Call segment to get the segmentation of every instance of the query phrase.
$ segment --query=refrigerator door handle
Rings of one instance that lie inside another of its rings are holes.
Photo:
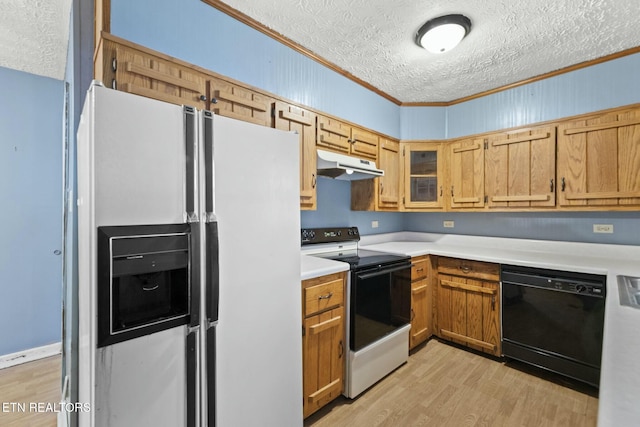
[[[215,192],[215,186],[213,142],[213,113],[209,111],[203,111],[203,140],[204,150],[203,148],[205,175],[204,195],[205,209],[205,222],[212,222],[216,220],[214,215],[215,209],[215,200],[214,196]]]
[[[216,345],[216,334],[215,327],[210,327],[207,331],[207,335],[206,339],[207,343],[206,359],[207,367],[207,427],[215,427],[216,423]]]
[[[200,256],[197,255],[201,253],[201,223],[194,223],[190,225],[191,231],[190,243],[191,247],[190,284],[190,317],[189,326],[192,328],[196,327],[200,325],[201,301],[201,289],[202,277],[201,266],[202,261]]]
[[[219,307],[219,249],[218,226],[218,222],[210,222],[205,224],[206,238],[206,252],[207,256],[206,263],[206,315],[209,322],[214,323],[218,321]]]
[[[196,190],[198,181],[197,172],[197,160],[196,156],[197,151],[196,116],[196,112],[193,107],[183,106],[184,124],[185,145],[186,155],[186,186],[185,191],[186,195],[185,199],[186,205],[186,221],[191,223],[199,221],[196,207]]]
[[[198,388],[198,368],[197,364],[198,354],[198,339],[199,328],[190,328],[186,338],[186,349],[185,347],[186,364],[186,427],[197,427],[197,404],[198,396],[197,392]]]

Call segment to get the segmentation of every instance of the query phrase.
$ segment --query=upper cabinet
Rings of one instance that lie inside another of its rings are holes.
[[[356,157],[360,157],[376,161],[378,153],[378,136],[372,132],[356,127],[335,119],[319,115],[318,117],[317,138],[316,143],[319,148],[325,149]]]
[[[403,144],[403,176],[404,180],[403,193],[404,207],[408,209],[420,208],[425,209],[439,209],[443,207],[444,184],[443,179],[444,162],[442,144],[430,142],[411,142]]]
[[[107,86],[123,91],[180,105],[187,105],[202,109],[207,107],[207,76],[193,69],[141,50],[106,39],[102,43],[103,54],[101,63],[96,65],[96,74],[101,70],[103,75],[96,75]]]
[[[401,158],[400,153],[400,145],[399,141],[380,137],[379,141],[377,166],[384,171],[384,176],[378,177],[374,179],[369,179],[352,181],[351,186],[351,210],[365,210],[396,211],[400,209]]]
[[[316,188],[317,174],[317,153],[315,145],[316,125],[316,117],[315,113],[281,101],[276,101],[273,106],[274,111],[273,124],[273,128],[294,132],[298,135],[300,142],[300,205],[302,210],[315,210],[317,206]]]
[[[270,108],[273,101],[271,98],[252,90],[236,84],[231,83],[219,78],[212,78],[209,82],[211,98],[211,108],[215,114],[224,116],[265,126],[271,126]]]
[[[617,208],[640,205],[640,109],[621,110],[596,116],[591,116],[583,119],[564,122],[558,126],[558,148],[557,169],[559,184],[558,203],[565,207]]]
[[[449,145],[450,161],[450,166],[449,170],[450,178],[450,209],[473,208],[483,207],[485,195],[484,190],[484,155],[485,139],[472,138],[457,141]]]
[[[555,191],[556,187],[555,174],[556,145],[555,130],[554,126],[512,133],[501,133],[487,137],[485,145],[485,190],[487,197],[487,203],[490,208],[515,208],[548,207],[555,206]]]
[[[398,141],[385,138],[380,138],[379,153],[378,152],[379,166],[384,172],[384,176],[377,178],[378,182],[378,202],[377,204],[379,209],[390,209],[397,210],[400,205],[400,145]]]

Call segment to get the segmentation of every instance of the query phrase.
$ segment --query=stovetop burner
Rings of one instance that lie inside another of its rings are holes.
[[[392,263],[409,259],[409,257],[378,252],[367,250],[358,249],[358,243],[360,236],[357,227],[350,227],[346,228],[323,228],[301,229],[301,240],[304,253],[325,258],[349,263],[352,270],[358,270]]]

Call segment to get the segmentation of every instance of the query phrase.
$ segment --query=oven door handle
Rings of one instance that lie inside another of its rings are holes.
[[[370,278],[389,273],[403,270],[411,268],[411,264],[405,264],[405,265],[388,268],[383,268],[373,271],[374,272],[357,273],[357,278],[361,280],[366,280]]]

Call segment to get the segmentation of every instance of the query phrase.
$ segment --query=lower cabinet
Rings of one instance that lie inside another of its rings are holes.
[[[343,272],[302,281],[303,335],[303,416],[307,417],[340,395],[343,390],[346,345],[344,341],[345,331],[345,313],[344,300],[346,277],[346,273]]]
[[[430,257],[427,255],[412,258],[411,281],[411,325],[409,346],[410,350],[427,340],[432,334],[432,297],[432,287],[430,283],[431,273],[430,275],[431,267]]]
[[[443,257],[439,257],[437,263],[437,272],[436,335],[443,339],[452,341],[495,356],[501,356],[500,325],[500,301],[499,288],[500,266],[496,264]]]

